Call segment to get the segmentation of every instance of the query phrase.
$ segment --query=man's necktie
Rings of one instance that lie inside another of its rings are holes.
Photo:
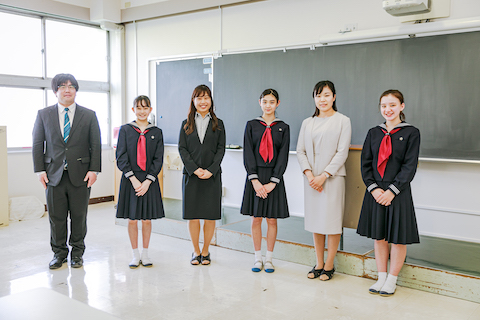
[[[70,120],[68,114],[69,109],[67,108],[65,108],[64,126],[64,142],[67,143],[69,137],[70,131]]]

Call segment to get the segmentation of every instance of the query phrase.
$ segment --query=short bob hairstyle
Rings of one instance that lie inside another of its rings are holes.
[[[53,91],[55,94],[58,90],[59,86],[63,85],[70,81],[77,91],[79,90],[79,86],[77,81],[73,75],[69,74],[58,74],[52,79],[51,86]]]

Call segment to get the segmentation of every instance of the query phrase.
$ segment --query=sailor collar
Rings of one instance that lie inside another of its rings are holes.
[[[400,123],[393,128],[392,130],[398,128],[411,126],[413,126],[405,122],[402,122]],[[385,123],[383,123],[377,126],[388,131],[386,126]]]
[[[130,125],[139,129],[140,129],[138,125],[135,121],[133,121],[128,124]],[[155,125],[154,125],[150,123],[149,123],[145,129],[145,130],[155,127]]]

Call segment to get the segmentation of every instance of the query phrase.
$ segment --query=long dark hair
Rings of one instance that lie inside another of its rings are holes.
[[[211,106],[209,110],[210,114],[212,118],[212,127],[213,131],[216,131],[218,124],[218,119],[214,111],[214,104],[212,94],[210,88],[204,84],[197,86],[194,90],[192,94],[190,106],[186,124],[184,126],[185,133],[188,135],[194,131],[195,125],[195,117],[196,109],[194,103],[194,99],[197,97],[205,95],[205,94],[209,96],[211,100]]]
[[[404,97],[402,93],[399,90],[395,89],[389,89],[382,93],[382,94],[379,99],[379,105],[380,107],[381,99],[386,96],[391,95],[398,99],[400,101],[400,105],[404,103]],[[401,121],[405,121],[405,115],[402,110],[401,112],[400,110],[400,114],[399,116]]]
[[[328,80],[323,80],[325,81],[321,81],[316,84],[313,90],[313,94],[312,95],[314,99],[316,95],[321,93],[325,87],[331,88],[330,89],[335,96],[336,94],[334,83]],[[315,106],[315,111],[312,117],[316,117],[320,114],[320,110]],[[333,104],[332,109],[337,112],[336,102],[336,98]]]

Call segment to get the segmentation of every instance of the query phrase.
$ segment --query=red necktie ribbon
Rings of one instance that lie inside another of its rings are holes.
[[[386,130],[382,128],[383,133],[385,134],[382,140],[380,145],[378,159],[377,168],[380,175],[383,178],[387,163],[391,154],[392,154],[392,150],[391,135],[399,131],[402,128],[396,128],[389,132]]]
[[[271,127],[277,123],[275,122],[274,122],[269,125],[261,121],[259,122],[263,125],[267,127],[266,128],[262,136],[260,145],[259,150],[259,152],[264,161],[270,163],[273,158],[274,153],[273,148],[273,141],[271,131]]]
[[[132,128],[140,134],[140,135],[137,142],[137,165],[144,171],[146,171],[146,141],[145,134],[150,130],[146,129],[143,133],[137,128],[132,126]]]

